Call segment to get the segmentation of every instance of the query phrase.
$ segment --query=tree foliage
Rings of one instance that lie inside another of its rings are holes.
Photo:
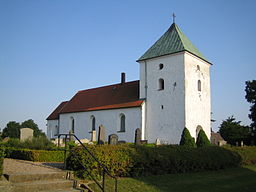
[[[14,121],[9,121],[11,122],[8,122],[6,126],[3,130],[2,134],[2,138],[8,137],[13,138],[19,138],[20,136],[20,124]]]
[[[196,143],[197,147],[201,147],[210,146],[211,144],[203,129],[201,129],[198,134],[197,140]]]
[[[45,136],[45,134],[39,129],[37,124],[31,119],[27,120],[21,123],[21,128],[30,128],[34,130],[34,137]]]
[[[183,130],[181,137],[180,144],[180,145],[185,146],[192,147],[196,147],[195,140],[190,134],[189,130],[185,127]]]
[[[250,114],[248,115],[249,117],[252,121],[251,127],[252,135],[254,142],[256,142],[256,80],[251,80],[253,81],[246,81],[246,86],[245,90],[246,94],[245,97],[248,102],[252,104],[250,108]]]
[[[3,130],[2,134],[2,138],[8,137],[13,138],[20,138],[20,129],[23,128],[30,128],[34,130],[34,137],[45,136],[45,134],[39,129],[37,124],[31,119],[25,121],[20,124],[20,123],[14,121],[10,121]]]
[[[219,130],[219,131],[221,135],[229,144],[234,145],[238,142],[240,143],[241,141],[246,142],[248,141],[249,135],[249,128],[250,127],[241,125],[241,121],[236,121],[236,119],[233,116],[229,117],[221,123]]]

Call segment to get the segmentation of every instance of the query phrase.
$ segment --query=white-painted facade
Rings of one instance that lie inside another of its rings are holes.
[[[120,140],[124,140],[127,142],[134,142],[134,134],[136,129],[142,127],[142,111],[140,107],[134,107],[132,108],[115,109],[105,110],[101,110],[88,112],[68,113],[64,114],[60,114],[59,119],[59,129],[60,127],[59,134],[65,133],[69,133],[70,130],[72,130],[72,121],[74,118],[74,131],[75,135],[77,135],[79,139],[86,139],[91,140],[92,128],[93,127],[92,122],[92,118],[95,117],[95,128],[97,136],[98,134],[98,129],[101,124],[105,127],[106,141],[109,134],[117,134],[119,139]],[[125,131],[123,132],[120,131],[121,123],[121,115],[125,115]]]
[[[55,138],[58,133],[59,129],[59,120],[47,120],[47,137],[50,138]]]

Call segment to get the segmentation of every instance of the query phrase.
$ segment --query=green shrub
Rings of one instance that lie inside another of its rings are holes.
[[[18,140],[20,139],[10,138],[11,139],[7,142],[3,144],[7,147],[10,147],[26,149],[44,150],[51,150],[55,148],[55,145],[49,140],[44,136],[40,136],[38,137],[34,137],[31,139],[30,139],[23,141]]]
[[[223,148],[224,148],[239,154],[241,156],[242,160],[242,164],[247,165],[255,165],[256,163],[256,146],[247,146],[239,147],[231,146],[233,147],[229,146],[223,146]]]
[[[190,172],[208,170],[216,170],[240,165],[241,159],[239,155],[231,151],[229,151],[223,148],[211,146],[212,147],[205,147],[195,148],[179,146],[164,146],[154,147],[140,146],[124,145],[110,146],[106,145],[104,146],[88,146],[89,150],[104,164],[112,175],[121,176],[131,176],[150,175]],[[93,176],[100,178],[101,170],[96,162],[80,147],[76,147],[72,149],[74,153],[70,153],[67,162],[68,168],[75,171],[76,175],[82,178],[86,177],[85,171],[79,163],[80,160]],[[79,157],[79,161],[75,158],[75,154]]]
[[[63,162],[64,160],[64,151],[52,151],[36,150],[24,149],[6,148],[6,157],[16,159],[27,160],[31,161],[46,162]]]
[[[197,147],[201,147],[210,146],[211,144],[203,129],[201,129],[198,134],[197,140],[196,143]]]
[[[0,178],[2,176],[3,170],[3,163],[5,155],[5,150],[3,146],[1,144],[0,147]]]
[[[190,134],[189,130],[185,127],[183,130],[181,137],[180,144],[182,146],[192,147],[196,147],[195,141],[194,139]]]

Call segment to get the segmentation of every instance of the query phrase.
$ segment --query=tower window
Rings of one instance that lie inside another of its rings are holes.
[[[201,66],[197,65],[197,71],[200,71],[200,67]]]
[[[159,90],[164,90],[164,80],[162,78],[158,80],[160,81],[157,83],[159,83],[158,88],[159,86]]]
[[[160,64],[159,65],[159,70],[163,69],[164,65],[162,63]]]
[[[124,114],[120,114],[120,132],[125,132],[125,115]]]
[[[198,83],[198,91],[201,91],[201,81],[199,79],[197,85]]]

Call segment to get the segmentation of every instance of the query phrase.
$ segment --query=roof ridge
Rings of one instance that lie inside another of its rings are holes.
[[[113,86],[122,85],[122,83],[117,83],[115,84],[108,85],[92,88],[91,88],[83,90],[80,90],[76,93],[84,92],[88,91],[95,90],[103,88],[105,88]],[[137,82],[140,80],[133,80],[135,81],[131,81],[123,83],[124,84],[128,84]]]

